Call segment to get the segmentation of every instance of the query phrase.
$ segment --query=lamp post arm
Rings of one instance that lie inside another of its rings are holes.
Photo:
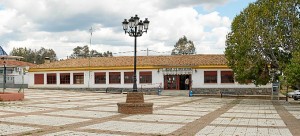
[[[135,32],[137,31],[125,31],[125,35],[126,34],[128,33],[130,37],[141,37],[143,33],[147,33],[147,31]]]

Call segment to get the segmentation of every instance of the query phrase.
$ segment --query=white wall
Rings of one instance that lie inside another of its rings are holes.
[[[194,72],[192,76],[193,82],[193,88],[271,88],[271,84],[264,85],[262,86],[257,86],[253,84],[240,84],[236,82],[234,83],[221,83],[221,71],[231,71],[228,69],[197,69],[197,72]],[[204,83],[204,71],[217,71],[218,76],[217,83]]]
[[[134,72],[130,70],[102,70],[100,71],[74,71],[52,72],[46,72],[49,73],[56,73],[57,77],[57,84],[47,84],[46,78],[46,73],[42,72],[30,72],[28,75],[29,81],[28,79],[28,84],[29,88],[106,88],[110,87],[115,88],[132,88],[133,84],[124,84],[124,72]],[[266,85],[264,86],[260,86],[258,87],[253,84],[243,85],[237,83],[221,83],[221,71],[228,71],[228,69],[196,69],[198,70],[193,70],[192,77],[192,88],[271,88],[271,84]],[[159,70],[156,69],[152,70],[137,70],[137,87],[140,88],[155,88],[159,87],[160,83],[162,88],[164,87],[164,76],[162,71],[160,69],[159,73],[158,71]],[[218,75],[218,83],[204,83],[204,71],[217,71]],[[139,72],[142,71],[152,71],[152,83],[144,84],[140,84],[139,79]],[[121,72],[121,83],[119,84],[109,84],[109,72]],[[94,73],[96,72],[106,72],[106,84],[95,84],[94,81]],[[84,84],[73,84],[73,73],[84,73]],[[38,74],[40,73],[44,73],[44,84],[42,85],[34,85],[34,74]],[[58,73],[70,73],[70,84],[59,84],[60,82],[60,74]]]
[[[40,72],[30,72],[29,75],[29,79],[30,79],[28,83],[29,88],[106,88],[110,87],[115,88],[132,88],[133,84],[132,83],[128,84],[124,84],[124,72],[134,72],[130,70],[103,70],[101,71],[77,71],[51,72],[46,72],[48,73]],[[140,88],[152,88],[157,87],[163,82],[163,78],[159,78],[164,76],[156,70],[137,70],[137,87]],[[139,81],[139,72],[141,71],[151,71],[152,73],[152,83],[142,83],[142,85]],[[119,84],[109,84],[109,72],[121,72],[121,83]],[[106,84],[95,84],[94,81],[94,73],[96,72],[106,72]],[[84,84],[73,84],[73,73],[84,73]],[[70,73],[70,84],[59,84],[60,82],[60,73]],[[47,84],[47,80],[46,82],[47,77],[45,76],[49,73],[56,73],[57,79],[57,84]],[[44,84],[40,85],[35,85],[34,82],[34,74],[44,74]]]
[[[25,72],[24,70],[24,68],[26,69],[30,68],[27,66],[26,67],[18,67],[16,68],[20,70],[18,71],[14,71],[14,73],[12,74],[16,75],[14,78],[14,83],[17,84],[23,84],[21,83],[26,84],[28,84],[29,78],[29,74]],[[25,73],[24,75],[24,71]]]

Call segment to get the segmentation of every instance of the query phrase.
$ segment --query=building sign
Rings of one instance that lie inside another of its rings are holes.
[[[178,75],[188,74],[192,74],[193,70],[192,68],[163,68],[162,70],[165,76],[166,75],[175,75],[180,74]]]

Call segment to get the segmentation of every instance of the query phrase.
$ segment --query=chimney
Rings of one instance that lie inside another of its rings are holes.
[[[49,57],[45,57],[44,59],[44,63],[50,63],[50,58]]]

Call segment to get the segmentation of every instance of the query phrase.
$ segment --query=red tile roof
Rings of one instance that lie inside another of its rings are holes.
[[[137,56],[137,66],[145,66],[162,67],[166,67],[170,66],[175,67],[184,67],[189,66],[187,67],[204,66],[227,66],[226,63],[226,59],[224,55],[218,54],[210,55],[212,54],[207,54],[205,55],[186,55],[164,56]],[[133,66],[134,57],[132,56],[118,56],[116,57],[98,57],[88,58],[70,59],[48,63],[42,64],[31,68],[35,69],[47,69],[72,68],[95,67],[122,67]]]
[[[8,66],[26,66],[33,67],[37,65],[32,63],[22,61],[14,60],[5,60],[5,65]],[[3,65],[4,61],[2,60],[0,60],[0,65]]]

